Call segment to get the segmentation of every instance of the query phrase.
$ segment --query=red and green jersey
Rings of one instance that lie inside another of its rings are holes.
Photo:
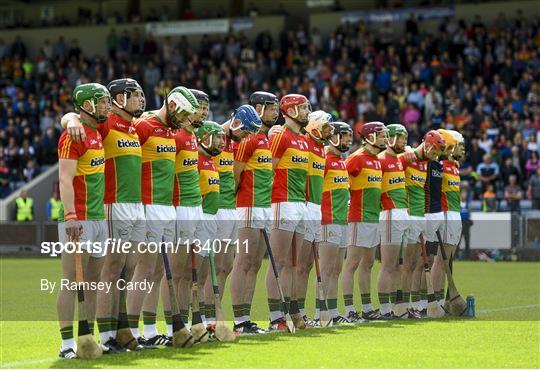
[[[198,206],[202,204],[202,199],[199,184],[198,159],[198,150],[197,141],[195,135],[182,128],[174,135],[176,148],[175,171],[173,202],[174,206]]]
[[[399,158],[404,169],[405,177],[405,182],[407,194],[407,201],[409,208],[409,215],[422,217],[424,216],[425,200],[425,192],[424,187],[426,182],[427,172],[427,161],[422,161],[417,159],[412,163],[408,162],[402,154],[397,158]]]
[[[367,148],[360,148],[349,156],[345,162],[350,181],[350,204],[348,218],[348,222],[363,222],[378,223],[381,206],[381,196],[382,174],[381,165],[376,154],[372,153]]]
[[[442,210],[448,211],[461,212],[460,186],[460,177],[458,164],[455,162],[443,160],[442,190],[441,192]]]
[[[349,179],[346,165],[341,156],[328,149],[326,152],[326,161],[325,166],[322,199],[321,209],[322,215],[322,224],[336,224],[347,225],[348,217]]]
[[[243,140],[235,149],[235,160],[246,164],[240,178],[240,182],[237,193],[236,202],[238,207],[259,207],[268,208],[271,206],[272,184],[273,180],[272,159],[272,154],[270,150],[269,141],[265,133],[260,132]]]
[[[307,145],[308,143],[309,157],[306,193],[306,201],[319,205],[322,203],[323,181],[325,174],[325,150],[324,145],[317,142],[308,135],[304,135]]]
[[[220,199],[219,208],[226,209],[236,209],[236,196],[234,176],[234,141],[227,136],[225,147],[223,151],[219,155],[214,157],[214,162],[220,178]]]
[[[285,125],[283,131],[270,138],[270,148],[273,158],[280,159],[275,169],[272,193],[272,203],[287,202],[305,202],[306,198],[306,184],[308,169],[309,157],[308,146],[303,135],[301,135]]]
[[[101,220],[105,219],[104,205],[104,198],[105,184],[104,180],[105,164],[105,156],[102,138],[100,134],[94,126],[87,123],[83,122],[83,126],[86,136],[86,141],[76,143],[70,139],[66,131],[63,132],[58,143],[58,155],[59,159],[68,159],[77,161],[76,172],[72,182],[74,191],[74,202],[75,210],[78,220]],[[64,219],[63,205],[60,212],[60,222]]]
[[[379,154],[379,158],[383,174],[382,186],[381,187],[381,205],[384,210],[408,208],[407,199],[407,194],[405,184],[405,177],[403,165],[396,155],[391,154],[386,150]]]
[[[176,146],[172,131],[154,112],[148,112],[136,120],[134,124],[142,147],[142,204],[173,205],[174,180],[175,176],[175,164]]]
[[[220,178],[214,162],[213,158],[205,155],[199,154],[198,159],[199,183],[202,199],[202,204],[203,212],[207,214],[215,215],[219,207],[220,189]]]
[[[112,111],[103,125],[97,127],[103,139],[103,144],[105,155],[105,194],[104,201],[106,204],[117,203],[141,203],[142,154],[141,145],[135,128],[130,121],[127,121]]]

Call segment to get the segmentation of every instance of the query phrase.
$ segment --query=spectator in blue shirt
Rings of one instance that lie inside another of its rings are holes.
[[[485,154],[483,158],[483,162],[479,164],[476,171],[478,175],[482,189],[482,192],[484,192],[487,186],[490,184],[494,186],[495,182],[499,175],[499,165],[496,163],[494,163],[490,154]]]

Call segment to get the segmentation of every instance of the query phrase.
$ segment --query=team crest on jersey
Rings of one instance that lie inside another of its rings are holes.
[[[335,167],[339,166],[338,165],[338,163],[336,162],[332,162],[332,166]]]
[[[401,162],[399,162],[398,161],[397,166],[399,170],[403,170],[403,167]]]
[[[265,143],[265,141],[263,140],[259,140],[258,143],[258,145],[264,145]]]
[[[295,145],[297,144],[296,140],[291,140],[291,143]]]
[[[396,167],[395,166],[394,164],[390,164],[389,163],[388,168],[392,169]]]
[[[373,162],[371,161],[366,161],[366,164],[369,165],[373,165]]]

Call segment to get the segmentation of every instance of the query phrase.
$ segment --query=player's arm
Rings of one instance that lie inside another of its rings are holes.
[[[75,196],[74,192],[73,181],[76,173],[78,160],[62,158],[59,161],[59,185],[62,204],[63,202],[66,233],[70,241],[77,240],[82,231],[82,227],[76,217],[74,200]]]
[[[67,132],[71,140],[75,142],[84,142],[86,139],[86,134],[82,124],[80,120],[80,116],[73,112],[69,112],[64,115],[61,120],[61,125],[63,129],[67,129]]]
[[[245,168],[246,164],[245,162],[241,162],[235,160],[233,170],[234,174],[235,188],[235,192],[237,192],[240,184],[241,175]]]

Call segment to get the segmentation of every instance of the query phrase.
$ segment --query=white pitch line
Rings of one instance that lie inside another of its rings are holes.
[[[57,357],[53,358],[43,359],[30,360],[26,361],[18,361],[0,364],[0,368],[23,367],[23,365],[27,365],[36,364],[55,361],[60,359]],[[496,308],[488,309],[481,309],[476,312],[480,313],[487,313],[509,311],[518,310],[522,309],[539,308],[540,304],[532,304],[534,305],[529,305],[513,306]]]
[[[499,312],[516,310],[523,309],[537,308],[540,307],[540,304],[535,304],[533,305],[528,305],[516,306],[504,307],[488,309],[481,309],[476,312],[480,313],[486,313]]]
[[[60,360],[60,357],[54,357],[56,358],[40,359],[24,361],[18,361],[0,364],[0,368],[18,367],[16,368],[24,367],[21,365],[27,365],[43,363],[48,362],[52,362],[58,360]]]

